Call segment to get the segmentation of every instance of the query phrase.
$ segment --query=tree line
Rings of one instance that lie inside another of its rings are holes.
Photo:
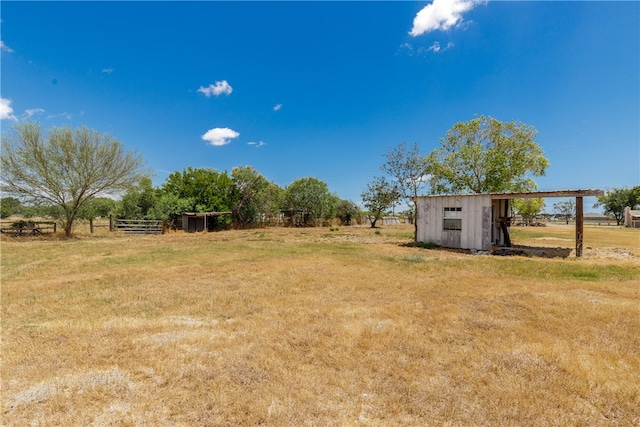
[[[264,224],[272,220],[277,220],[283,212],[301,213],[305,225],[313,225],[336,219],[346,226],[361,221],[364,214],[357,204],[349,200],[340,199],[336,194],[330,192],[326,183],[314,177],[300,178],[283,188],[265,178],[250,166],[234,168],[230,174],[206,168],[188,168],[181,172],[173,172],[161,186],[155,188],[150,177],[143,176],[118,199],[107,197],[92,197],[83,202],[72,221],[111,217],[118,219],[147,219],[162,220],[172,226],[184,212],[231,212],[227,220],[219,225],[245,228]],[[44,203],[28,204],[15,197],[7,196],[0,199],[0,218],[18,215],[26,217],[50,217],[69,222],[68,213],[62,206]]]
[[[168,220],[183,212],[230,212],[230,222],[237,227],[249,227],[284,213],[300,215],[304,223],[313,224],[337,218],[347,225],[364,214],[355,202],[341,199],[330,191],[326,183],[314,177],[299,178],[283,188],[270,181],[250,166],[235,167],[230,173],[206,168],[191,168],[171,173],[163,184],[156,189],[143,166],[142,157],[109,135],[88,129],[54,128],[48,131],[33,123],[20,123],[2,138],[2,151],[0,155],[0,182],[3,193],[14,197],[3,197],[0,214],[44,212],[61,220],[66,235],[71,236],[74,222],[79,219],[104,216],[107,211],[119,218]],[[373,217],[371,227],[385,213],[404,200],[411,214],[415,215],[415,197],[426,194],[450,194],[526,192],[537,189],[534,177],[543,176],[550,163],[536,140],[537,129],[519,121],[503,122],[494,118],[476,115],[469,121],[456,123],[440,141],[440,145],[427,155],[421,155],[418,143],[409,146],[403,142],[385,152],[380,176],[373,177],[361,194],[363,205]],[[636,207],[640,204],[640,189],[614,189],[598,200],[598,204],[620,221],[625,206]],[[533,215],[545,206],[543,200],[531,200],[513,204],[521,214]],[[566,216],[571,214],[571,204],[560,204],[553,209]]]
[[[202,213],[207,212],[230,212],[228,224],[242,228],[263,224],[271,220],[279,218],[282,213],[303,213],[303,219],[306,225],[313,225],[338,218],[346,226],[363,215],[358,206],[352,201],[340,199],[336,194],[331,192],[325,182],[313,177],[300,178],[283,188],[267,179],[251,166],[234,167],[230,173],[207,168],[195,168],[189,167],[181,172],[172,172],[160,187],[154,187],[150,178],[145,177],[135,186],[128,190],[117,204],[113,212],[117,218],[138,219],[155,219],[170,220],[186,212]]]
[[[3,193],[0,209],[2,218],[17,214],[28,216],[47,216],[60,219],[66,235],[71,236],[74,223],[80,219],[89,219],[111,215],[117,218],[170,220],[183,212],[230,212],[230,223],[238,227],[249,227],[286,212],[301,212],[305,223],[310,225],[338,218],[344,225],[356,220],[363,214],[357,204],[349,200],[343,200],[330,191],[326,183],[314,177],[299,178],[284,188],[268,180],[251,166],[235,167],[231,172],[189,167],[181,172],[172,172],[160,187],[154,187],[140,155],[126,148],[116,138],[90,129],[53,128],[47,132],[34,122],[15,125],[11,133],[2,137],[0,181]]]

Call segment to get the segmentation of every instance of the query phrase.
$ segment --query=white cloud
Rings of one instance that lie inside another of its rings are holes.
[[[435,53],[442,52],[443,52],[450,49],[455,46],[453,42],[448,42],[446,46],[443,49],[438,41],[435,41],[427,50],[427,51],[431,51]]]
[[[9,119],[14,120],[18,119],[13,115],[13,109],[11,106],[11,100],[9,99],[4,98],[0,98],[0,119]]]
[[[414,48],[412,44],[410,43],[405,43],[401,44],[398,50],[398,53],[402,53],[412,56],[414,52]]]
[[[410,33],[413,37],[426,33],[437,30],[445,31],[454,26],[458,25],[463,21],[462,14],[471,10],[481,1],[478,0],[433,0],[433,2],[418,12],[413,22],[413,27]]]
[[[201,86],[197,91],[204,94],[205,96],[210,97],[213,95],[218,96],[224,93],[224,94],[228,95],[232,93],[233,89],[226,80],[221,81],[217,81],[214,86],[214,84],[210,84],[207,88]]]
[[[47,119],[55,119],[60,118],[64,119],[69,120],[73,119],[74,115],[72,113],[66,112],[62,112],[64,113],[55,114],[51,114],[47,116]]]
[[[13,53],[15,51],[12,49],[3,42],[0,39],[0,50],[1,50],[5,51],[9,53]]]
[[[102,73],[106,73],[110,74],[114,71],[112,67],[107,67],[109,68],[105,68],[101,70]]]
[[[434,41],[430,47],[422,46],[415,48],[412,44],[408,43],[404,43],[400,45],[397,54],[401,55],[414,56],[425,56],[430,52],[434,53],[438,53],[443,52],[452,48],[456,45],[452,42],[448,42],[444,48],[438,41]]]
[[[222,146],[230,143],[232,139],[236,138],[241,134],[229,128],[214,128],[207,131],[202,137],[203,140],[208,141],[209,144],[213,146]]]
[[[262,141],[256,142],[252,142],[254,141],[246,143],[249,145],[253,145],[257,148],[259,148],[265,145],[267,145],[266,143]]]
[[[273,109],[275,111],[279,111],[282,107],[284,105],[280,104],[278,104],[274,106]]]
[[[37,114],[41,114],[45,112],[45,110],[41,108],[35,108],[33,109],[29,109],[25,110],[25,114],[26,118],[29,118]]]

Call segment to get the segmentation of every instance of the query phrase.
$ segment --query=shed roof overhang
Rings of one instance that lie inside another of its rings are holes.
[[[567,190],[545,191],[539,191],[515,193],[489,193],[492,199],[511,199],[534,198],[570,197],[604,196],[604,190],[594,189],[586,189],[584,190]]]
[[[183,215],[193,217],[214,217],[226,215],[230,215],[233,213],[229,211],[227,212],[197,212],[199,213],[193,212],[184,212]]]
[[[566,190],[544,191],[521,192],[517,193],[479,193],[457,194],[446,194],[430,195],[413,197],[412,199],[414,200],[425,197],[427,198],[448,197],[457,196],[461,197],[470,196],[476,196],[489,195],[493,200],[504,199],[539,198],[566,197],[577,197],[600,196],[604,196],[604,191],[599,189],[584,189],[582,190]]]

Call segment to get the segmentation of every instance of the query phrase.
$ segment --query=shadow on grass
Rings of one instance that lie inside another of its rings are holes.
[[[553,258],[566,258],[570,256],[572,249],[559,247],[536,247],[519,245],[515,245],[511,247],[492,247],[491,251],[478,251],[465,249],[441,247],[433,243],[412,242],[399,244],[403,247],[418,248],[460,254],[476,255],[481,254],[501,256],[521,256],[530,257]]]
[[[572,248],[552,247],[536,247],[517,245],[510,247],[498,247],[492,248],[492,254],[499,256],[522,256],[531,257],[554,258],[568,258],[572,251]]]

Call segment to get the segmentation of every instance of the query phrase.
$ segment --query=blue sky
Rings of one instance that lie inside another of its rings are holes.
[[[4,134],[17,121],[34,120],[46,126],[85,126],[110,134],[141,153],[155,174],[154,183],[161,185],[169,173],[192,166],[231,171],[234,166],[251,165],[269,179],[284,187],[297,178],[313,176],[324,181],[342,198],[360,202],[360,194],[372,177],[381,174],[382,155],[399,142],[418,143],[424,155],[433,150],[454,122],[471,120],[475,114],[488,115],[504,121],[519,120],[538,129],[537,141],[551,162],[545,177],[536,178],[540,190],[602,188],[638,185],[640,181],[640,24],[640,2],[523,2],[436,0],[432,2],[327,1],[323,2],[25,2],[1,1],[1,36],[0,125]],[[547,200],[547,211],[557,200]]]

